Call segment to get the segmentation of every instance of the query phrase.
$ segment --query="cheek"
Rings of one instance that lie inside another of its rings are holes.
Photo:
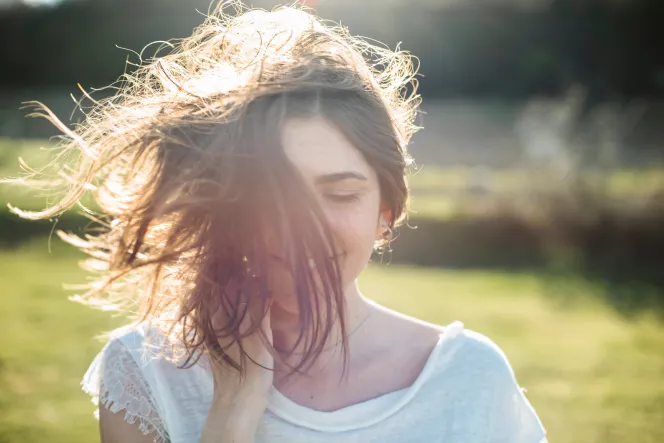
[[[361,205],[346,211],[336,214],[332,222],[338,244],[338,248],[345,254],[343,260],[342,267],[343,279],[346,281],[354,280],[364,268],[367,264],[373,252],[377,226],[378,208],[378,204],[373,205]]]

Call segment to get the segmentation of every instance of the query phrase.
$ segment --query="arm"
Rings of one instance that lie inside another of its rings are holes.
[[[243,342],[245,350],[252,360],[244,369],[246,374],[244,378],[234,371],[223,371],[219,365],[212,363],[211,367],[214,381],[214,393],[212,405],[199,443],[253,443],[256,432],[267,405],[267,393],[273,382],[273,376],[272,371],[263,369],[273,367],[274,362],[272,356],[256,334],[249,337]],[[262,326],[271,346],[272,334],[268,315],[263,321]],[[240,361],[239,345],[235,344],[226,350],[235,361]]]
[[[92,395],[99,408],[99,428],[101,443],[168,443],[169,439],[162,420],[158,414],[151,391],[138,366],[125,346],[119,341],[112,341],[97,358],[86,375],[83,385],[85,391]],[[202,434],[201,443],[253,443],[253,437],[266,404],[250,394],[250,384],[245,384],[243,389],[233,391],[216,389],[217,383],[215,376],[215,396]],[[232,396],[222,394],[222,392],[235,392]],[[224,378],[229,378],[228,373]]]
[[[94,401],[98,406],[100,438],[102,443],[167,443],[169,439],[162,420],[158,413],[149,387],[131,354],[119,340],[112,340],[92,363],[83,381],[83,390],[92,396]]]
[[[100,432],[102,443],[166,443],[170,441],[166,427],[160,416],[148,384],[141,370],[121,341],[113,339],[93,362],[83,381],[83,390],[92,395],[93,401],[99,405]],[[267,404],[267,392],[272,384],[272,372],[254,364],[249,364],[245,371],[245,377],[241,377],[234,371],[223,371],[213,363],[214,394],[213,401],[202,434],[200,443],[253,443],[255,434]],[[272,357],[257,335],[244,340],[245,349],[253,360],[265,367],[272,367]],[[237,344],[227,350],[239,362],[239,349]],[[263,325],[269,333],[268,340],[272,338],[267,319]]]
[[[235,417],[228,412],[234,410],[225,404],[220,403],[212,406],[201,438],[200,443],[252,443],[257,423],[252,423],[251,417],[257,415],[250,415]],[[166,442],[153,433],[146,435],[141,431],[139,423],[129,423],[122,412],[114,413],[100,404],[99,416],[101,443],[145,443]],[[246,425],[237,426],[241,423],[246,423]]]
[[[139,429],[139,423],[129,423],[124,417],[123,413],[113,413],[107,407],[100,406],[99,417],[99,424],[101,443],[154,443],[156,439],[154,434],[146,435]]]

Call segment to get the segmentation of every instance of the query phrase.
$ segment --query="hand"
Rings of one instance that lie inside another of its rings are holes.
[[[242,345],[247,358],[243,376],[226,364],[223,368],[219,363],[211,362],[214,384],[213,402],[202,434],[201,443],[253,443],[256,431],[267,406],[268,394],[273,382],[274,359],[267,346],[272,347],[272,332],[269,312],[263,319],[260,327],[265,337],[265,342],[258,331],[242,339]],[[229,358],[239,364],[241,360],[241,351],[238,343],[230,343],[220,340],[220,344]],[[249,309],[240,326],[240,333],[247,332],[251,324]]]
[[[228,367],[222,369],[219,365],[213,363],[212,368],[214,383],[214,401],[239,401],[260,404],[267,399],[268,393],[273,383],[273,375],[274,359],[266,345],[272,346],[272,330],[270,324],[270,316],[268,312],[261,324],[261,329],[268,343],[264,343],[258,331],[242,340],[242,346],[247,357],[243,377],[236,371]],[[241,351],[238,343],[233,343],[230,347],[225,343],[219,343],[226,351],[227,356],[239,364],[241,360]],[[250,321],[248,313],[240,324],[241,332],[248,330]]]

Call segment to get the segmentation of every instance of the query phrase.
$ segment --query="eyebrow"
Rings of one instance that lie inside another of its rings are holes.
[[[342,172],[320,175],[315,180],[316,184],[320,185],[334,183],[342,181],[351,179],[363,181],[368,181],[367,177],[362,174],[358,172],[352,171],[346,171]]]

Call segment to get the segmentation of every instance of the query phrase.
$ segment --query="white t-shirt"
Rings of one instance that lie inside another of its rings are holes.
[[[269,397],[269,403],[255,438],[255,443],[407,443],[546,443],[545,431],[538,417],[516,382],[514,374],[504,354],[497,345],[483,335],[464,329],[462,322],[455,322],[445,328],[418,378],[410,387],[331,412],[317,411],[295,403],[273,388]],[[162,358],[147,358],[142,349],[147,327],[120,328],[92,363],[83,380],[82,387],[93,399],[114,412],[123,411],[126,420],[139,425],[144,434],[155,433],[155,442],[194,443],[199,441],[212,400],[213,382],[207,360],[203,359],[190,368],[182,369]]]

